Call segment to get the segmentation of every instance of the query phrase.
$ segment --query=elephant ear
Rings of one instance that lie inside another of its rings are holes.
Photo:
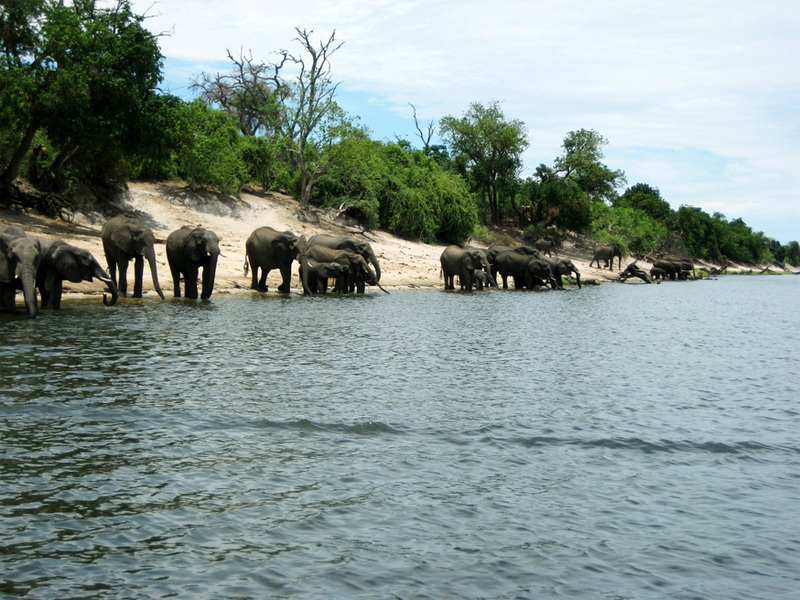
[[[54,249],[52,257],[52,263],[61,277],[75,283],[83,281],[79,260],[76,252],[77,248],[71,247],[67,245],[61,245]]]
[[[0,235],[0,283],[8,283],[12,281],[14,275],[14,271],[7,256],[10,240],[5,235]]]
[[[196,229],[186,238],[184,246],[189,258],[193,262],[200,262],[203,260],[204,256],[205,243],[203,237],[203,230],[200,229]]]
[[[135,254],[135,247],[133,243],[133,232],[130,225],[126,223],[118,227],[112,232],[111,237],[112,242],[126,254]]]
[[[308,243],[306,239],[305,235],[301,235],[294,243],[294,247],[297,255],[306,255],[308,248]]]

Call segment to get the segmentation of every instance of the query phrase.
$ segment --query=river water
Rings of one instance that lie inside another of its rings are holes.
[[[800,277],[730,276],[711,281],[613,284],[557,292],[491,291],[469,293],[415,290],[344,298],[270,294],[215,295],[210,301],[129,300],[107,309],[97,300],[70,303],[35,320],[0,316],[0,598],[35,598],[789,598],[800,588]]]

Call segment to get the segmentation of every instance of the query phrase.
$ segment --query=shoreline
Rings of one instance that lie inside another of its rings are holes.
[[[356,235],[370,242],[381,265],[381,285],[389,290],[443,289],[439,258],[446,245],[407,241],[380,230],[367,232],[341,222],[334,214],[321,210],[308,211],[309,220],[301,220],[297,202],[289,196],[275,193],[256,194],[243,192],[239,198],[223,197],[207,191],[192,191],[184,184],[176,182],[155,183],[131,182],[121,212],[138,216],[156,235],[156,253],[160,285],[170,299],[173,285],[167,263],[164,242],[169,233],[185,225],[202,226],[215,232],[220,239],[221,254],[217,266],[214,294],[233,293],[260,293],[250,288],[250,276],[244,276],[245,241],[256,227],[268,225],[280,231],[288,230],[308,238],[318,233]],[[39,215],[1,210],[0,223],[21,225],[28,235],[48,238],[59,238],[91,252],[102,267],[107,266],[99,232],[107,217],[95,212],[76,212],[71,222]],[[582,283],[595,284],[616,281],[620,271],[588,267],[592,252],[567,241],[558,251],[558,256],[572,260],[581,273]],[[64,300],[101,295],[103,291],[96,281],[76,284],[64,281]],[[149,273],[145,268],[143,287],[145,298],[157,297]],[[280,281],[278,270],[272,270],[268,278],[269,293],[274,293]],[[303,291],[294,266],[290,293]],[[753,267],[731,266],[731,274],[745,272]],[[133,268],[128,269],[128,286],[133,285]],[[639,261],[641,267],[649,271],[650,263]],[[368,287],[367,293],[384,293],[379,290]],[[697,266],[716,266],[697,261]],[[634,261],[629,256],[622,267]]]

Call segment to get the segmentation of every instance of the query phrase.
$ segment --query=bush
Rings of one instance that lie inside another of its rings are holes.
[[[224,112],[211,109],[200,99],[185,105],[179,116],[176,129],[179,141],[178,164],[179,175],[187,180],[191,186],[200,185],[209,185],[224,193],[235,194],[239,192],[246,175],[246,169],[242,160],[240,135],[236,121]]]

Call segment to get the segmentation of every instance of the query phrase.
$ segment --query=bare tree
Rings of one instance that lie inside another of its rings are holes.
[[[413,104],[409,103],[412,109],[415,126],[419,137],[423,145],[423,150],[426,154],[429,152],[431,139],[432,139],[436,132],[436,126],[434,120],[432,120],[427,124],[425,133],[423,131],[418,120],[416,108]]]
[[[200,91],[200,95],[210,106],[217,106],[237,118],[242,134],[251,136],[260,135],[272,137],[281,130],[282,107],[290,93],[289,87],[282,80],[280,72],[286,60],[271,64],[254,61],[251,50],[249,57],[241,51],[237,60],[228,49],[227,55],[235,67],[231,73],[214,75],[203,72],[195,78],[192,88]]]
[[[326,41],[320,41],[317,47],[311,40],[312,30],[296,28],[298,36],[295,41],[299,41],[305,53],[296,55],[286,50],[281,50],[282,64],[287,63],[295,65],[297,72],[292,88],[291,106],[288,111],[284,132],[290,144],[290,149],[300,172],[300,205],[307,210],[313,184],[329,170],[336,155],[331,152],[335,143],[354,128],[348,123],[344,113],[333,99],[339,84],[332,81],[330,58],[344,43],[336,43],[335,30]]]

